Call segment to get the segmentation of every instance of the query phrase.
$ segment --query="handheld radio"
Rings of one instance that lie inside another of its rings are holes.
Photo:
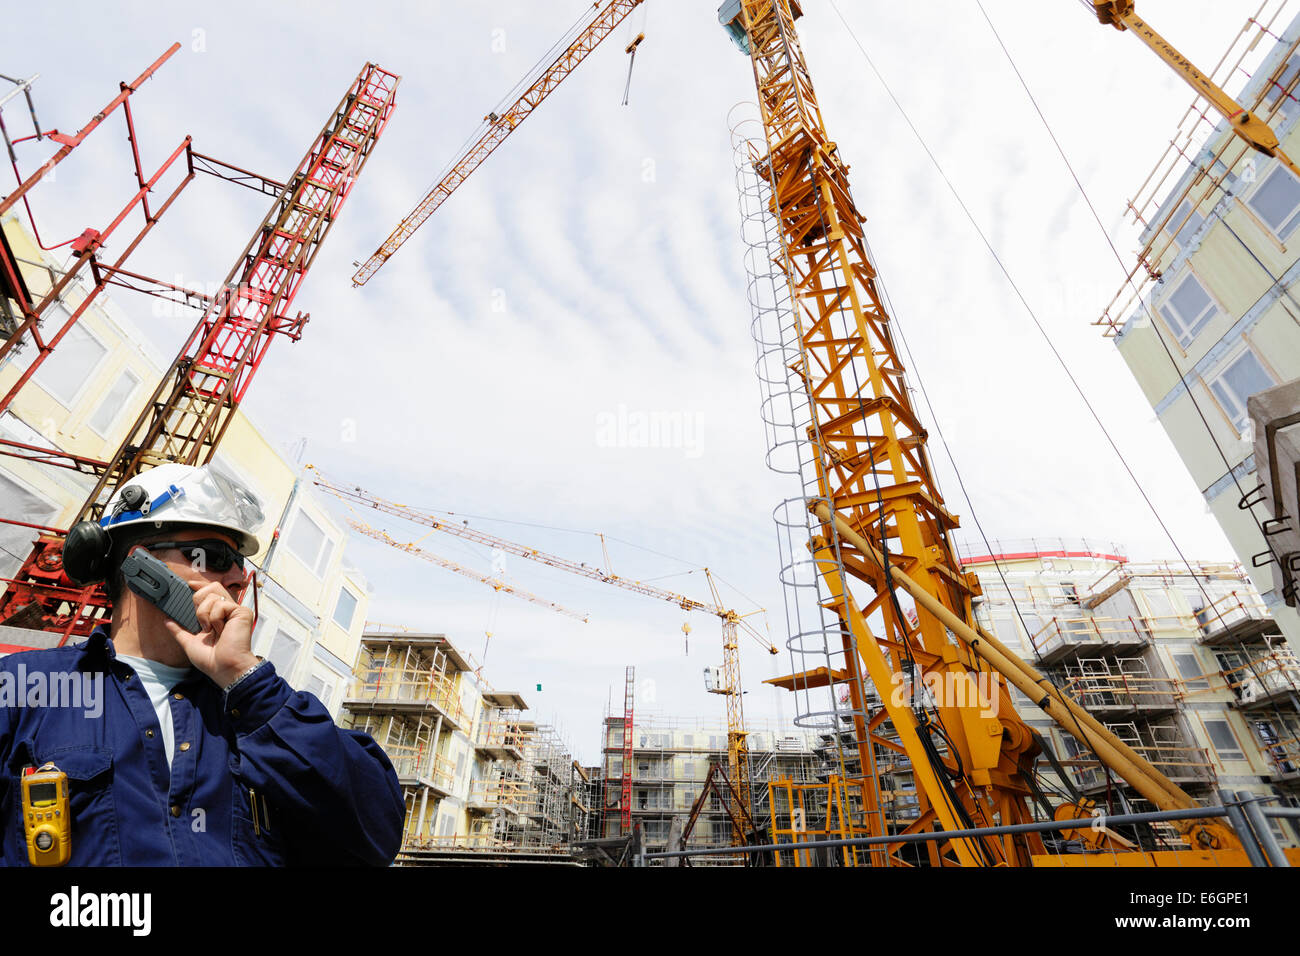
[[[62,866],[71,858],[70,834],[71,824],[67,776],[52,763],[47,763],[38,770],[24,775],[21,781],[24,829],[26,835],[29,863],[33,866]]]
[[[197,617],[193,599],[194,590],[163,562],[142,548],[137,548],[130,553],[122,563],[121,568],[125,583],[130,589],[155,605],[165,614],[191,633],[198,633],[202,629]]]

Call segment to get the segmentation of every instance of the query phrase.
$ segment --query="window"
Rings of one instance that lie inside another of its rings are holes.
[[[1219,314],[1219,309],[1195,275],[1189,274],[1176,288],[1158,309],[1177,338],[1180,345],[1187,346],[1204,327]]]
[[[288,680],[296,663],[301,646],[300,641],[282,630],[277,630],[272,640],[269,651],[264,655],[270,660],[279,676]]]
[[[1188,689],[1208,689],[1209,684],[1203,675],[1203,669],[1195,655],[1191,654],[1174,654],[1173,659],[1181,677]]]
[[[304,511],[299,511],[287,541],[290,551],[297,557],[318,577],[322,577],[332,554],[333,542],[328,536],[325,530]]]
[[[1204,724],[1216,751],[1222,760],[1242,760],[1245,756],[1228,722],[1220,720],[1205,720]]]
[[[66,407],[71,407],[75,399],[100,362],[107,355],[107,348],[79,323],[72,327],[35,374],[34,378],[49,394]],[[70,314],[60,306],[55,306],[47,316],[47,325],[60,326]]]
[[[327,685],[324,679],[317,676],[312,676],[304,689],[313,695],[328,709],[330,705],[332,687]]]
[[[99,435],[106,436],[121,413],[127,406],[129,400],[140,383],[140,379],[130,369],[125,369],[88,421],[89,426]]]
[[[1300,52],[1290,57],[1277,78],[1273,83],[1269,93],[1271,106],[1279,106],[1288,118],[1291,114],[1291,108],[1299,91],[1291,89],[1300,75]]]
[[[1203,216],[1193,208],[1190,200],[1184,200],[1173,215],[1168,224],[1168,229],[1172,232],[1176,230],[1175,238],[1181,248],[1186,249],[1190,244],[1194,235],[1205,221]]]
[[[345,630],[350,630],[358,601],[356,597],[346,588],[342,588],[333,615],[333,621]]]
[[[1246,401],[1249,396],[1263,390],[1273,387],[1276,383],[1264,368],[1251,350],[1247,349],[1225,366],[1209,384],[1211,390],[1235,428],[1240,432],[1245,432],[1248,418]]]
[[[1283,166],[1277,165],[1260,183],[1246,200],[1248,206],[1280,240],[1286,240],[1300,222],[1300,182]]]
[[[1012,616],[998,616],[993,618],[994,624],[994,629],[998,637],[1005,642],[1019,643],[1020,637],[1019,631]]]
[[[1157,626],[1169,627],[1168,620],[1175,615],[1174,608],[1170,596],[1163,591],[1152,589],[1144,589],[1142,593],[1145,598],[1151,617],[1157,619]]]
[[[4,475],[0,473],[0,498],[4,503],[4,517],[37,525],[48,525],[58,513],[59,509]],[[0,577],[9,577],[16,573],[30,553],[39,531],[0,521]]]

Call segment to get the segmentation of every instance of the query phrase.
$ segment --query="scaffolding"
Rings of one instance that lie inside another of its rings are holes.
[[[452,731],[469,732],[471,716],[464,713],[457,684],[458,673],[468,669],[468,664],[443,635],[366,629],[345,697],[339,724],[370,734],[390,758],[402,787],[407,811],[403,834],[403,850],[426,845],[434,839],[433,822],[439,802],[452,794],[457,768],[448,756]]]
[[[639,717],[631,735],[631,760],[625,763],[625,724],[622,716],[605,716],[602,767],[599,773],[607,798],[599,824],[603,838],[622,836],[621,808],[614,796],[620,793],[625,774],[630,782],[630,815],[633,827],[640,827],[646,847],[666,847],[674,821],[684,822],[701,793],[713,765],[726,770],[728,762],[727,726],[704,718],[695,719],[653,714]],[[756,825],[768,824],[771,795],[768,783],[782,779],[801,784],[826,780],[832,771],[826,754],[817,749],[830,743],[817,734],[780,728],[774,724],[751,720],[747,722],[751,763],[750,798]],[[733,826],[725,805],[715,789],[704,804],[686,846],[695,847],[727,845],[731,842]],[[696,862],[707,865],[737,865],[743,860],[738,856],[702,858]]]
[[[1219,787],[1261,786],[1260,764],[1270,766],[1272,791],[1293,806],[1299,805],[1300,763],[1300,665],[1280,635],[1279,629],[1239,563],[1131,563],[1115,553],[1054,548],[1042,554],[1012,552],[1002,578],[988,577],[979,616],[1005,639],[1024,642],[1046,675],[1129,746],[1201,802],[1217,803]],[[1108,813],[1153,808],[1102,768],[1086,741],[1062,732],[1060,766],[1042,773],[1105,805]],[[1142,844],[1180,846],[1173,829],[1136,835]],[[1233,723],[1246,723],[1258,746],[1258,760],[1245,745],[1247,739]],[[1207,665],[1206,654],[1212,654],[1219,667]],[[1166,654],[1176,673],[1166,672]]]

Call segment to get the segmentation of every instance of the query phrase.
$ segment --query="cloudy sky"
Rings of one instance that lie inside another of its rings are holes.
[[[133,99],[145,165],[156,164],[188,133],[199,151],[284,179],[366,60],[402,75],[394,117],[294,305],[313,315],[302,343],[276,343],[243,407],[282,448],[306,439],[305,461],[387,498],[455,514],[475,527],[592,564],[601,561],[601,531],[616,572],[707,599],[701,566],[720,575],[723,601],[743,611],[765,606],[774,642],[785,642],[773,508],[799,489],[765,469],[728,123],[734,105],[753,100],[751,69],[717,25],[713,0],[648,0],[362,290],[350,287],[352,272],[422,196],[467,137],[588,6],[584,1],[320,3],[25,4],[12,12],[0,73],[32,75],[42,124],[73,131],[175,40],[182,48]],[[837,13],[836,6],[926,141],[1080,382],[1186,555],[1226,560],[1232,553],[1110,342],[1091,326],[1124,277],[974,0],[905,4],[870,0],[807,0],[799,29],[830,133],[851,165],[854,192],[911,355],[912,385],[923,384],[971,498],[961,496],[945,451],[931,447],[947,502],[973,540],[972,511],[992,538],[1060,537],[1120,543],[1133,558],[1174,557],[1170,543]],[[704,693],[702,668],[720,661],[718,622],[696,614],[686,654],[682,611],[511,558],[505,568],[512,583],[591,616],[587,625],[493,592],[361,537],[348,550],[374,586],[371,620],[443,632],[481,659],[494,686],[521,691],[539,719],[556,723],[586,761],[598,759],[599,721],[610,702],[620,711],[624,666],[637,665],[640,710],[723,720],[722,700]],[[1099,26],[1077,1],[983,1],[1123,254],[1135,249],[1135,230],[1121,216],[1190,100],[1190,91],[1136,39]],[[266,208],[264,197],[202,177],[135,257],[133,269],[198,286],[220,282]],[[33,195],[46,242],[107,221],[133,187],[120,115]],[[1260,0],[1144,0],[1140,12],[1197,63],[1214,64]],[[744,644],[747,715],[790,720],[793,703],[760,682],[791,666]],[[152,300],[114,297],[171,357],[193,321],[153,315]],[[643,415],[682,424],[671,447],[641,448],[620,426]],[[489,551],[434,534],[422,547],[487,572]],[[630,37],[643,30],[627,107],[621,105]],[[424,533],[377,517],[372,522],[404,541]],[[48,154],[37,144],[21,154],[27,170]],[[5,121],[21,134],[26,120],[11,107]]]

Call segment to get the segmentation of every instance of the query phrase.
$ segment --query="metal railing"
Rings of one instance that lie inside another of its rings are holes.
[[[402,703],[425,703],[434,705],[457,724],[464,724],[465,716],[451,680],[442,674],[384,667],[358,668],[348,685],[345,700]]]
[[[512,749],[522,752],[530,738],[530,733],[522,728],[517,722],[501,721],[491,721],[481,726],[475,742],[475,747],[497,749]]]
[[[677,858],[771,854],[796,854],[816,850],[881,847],[1022,834],[1090,830],[1100,825],[1110,829],[1187,820],[1227,819],[1240,840],[1250,866],[1291,866],[1269,824],[1269,819],[1300,819],[1300,808],[1265,808],[1260,804],[1276,798],[1262,797],[1243,790],[1225,799],[1223,806],[1073,819],[934,832],[840,839],[803,840],[739,846],[713,847],[671,851],[642,851],[635,854],[633,866],[648,866],[650,861]],[[1238,865],[1236,855],[1224,852],[1222,866]],[[1192,858],[1193,850],[1175,851],[1189,853],[1189,865],[1198,865]],[[1102,850],[1095,855],[1116,854],[1123,851]],[[1078,854],[1061,853],[1064,857]]]
[[[407,777],[429,782],[441,790],[449,791],[454,784],[455,779],[454,766],[446,757],[435,752],[427,745],[414,745],[387,743],[382,746],[399,777]]]
[[[1053,617],[1038,631],[1029,637],[1030,644],[1038,656],[1049,657],[1054,652],[1067,646],[1092,645],[1099,651],[1121,646],[1140,647],[1150,642],[1152,634],[1149,618],[1133,616],[1121,618],[1117,617],[1096,617],[1085,614],[1076,618]]]

